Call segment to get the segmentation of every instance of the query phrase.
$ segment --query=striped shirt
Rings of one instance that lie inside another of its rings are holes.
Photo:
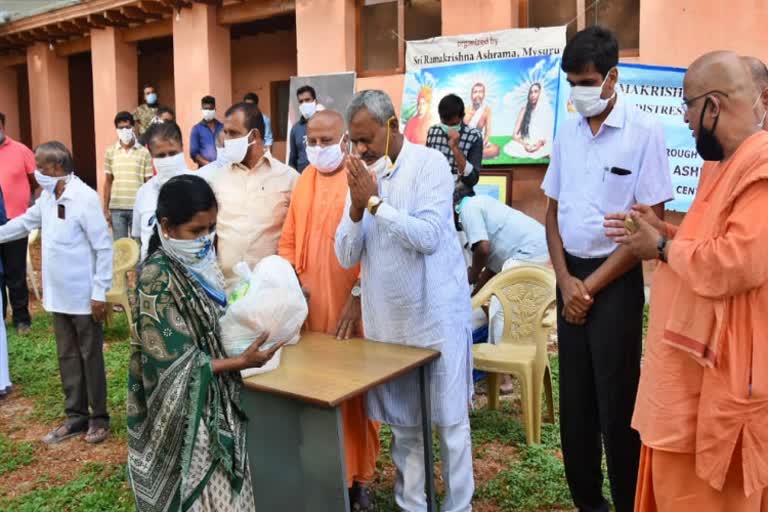
[[[354,223],[349,216],[350,199],[348,195],[345,212],[336,234],[335,247],[338,260],[345,269],[362,262],[361,278],[363,321],[366,339],[441,350],[442,355],[432,366],[431,406],[434,424],[450,427],[466,420],[472,389],[471,360],[471,316],[470,293],[464,260],[453,221],[452,199],[454,180],[445,157],[438,151],[404,141],[393,171],[379,181],[379,196],[384,200],[374,217],[366,211],[361,222]],[[369,392],[367,398],[369,415],[374,419],[394,426],[415,426],[420,424],[418,372],[411,372]]]
[[[107,149],[105,160],[105,174],[113,177],[109,208],[116,209],[132,210],[134,206],[137,192],[146,181],[153,176],[152,159],[147,149],[137,143],[132,148],[125,150],[118,142],[113,146]]]

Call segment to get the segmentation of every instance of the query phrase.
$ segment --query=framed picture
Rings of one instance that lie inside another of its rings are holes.
[[[483,170],[480,175],[479,182],[475,185],[474,189],[477,194],[487,195],[496,199],[505,204],[510,204],[512,196],[511,187],[512,182],[510,173],[502,171],[489,171]]]

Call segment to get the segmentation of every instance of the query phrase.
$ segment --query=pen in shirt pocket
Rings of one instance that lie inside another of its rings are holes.
[[[605,177],[606,173],[610,172],[612,174],[619,176],[625,176],[633,174],[630,170],[614,166],[610,168],[604,167],[603,181],[605,181]]]

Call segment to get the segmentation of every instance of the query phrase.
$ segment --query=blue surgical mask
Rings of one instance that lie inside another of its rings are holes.
[[[148,105],[155,105],[157,101],[157,94],[155,93],[150,93],[145,96],[146,101]]]

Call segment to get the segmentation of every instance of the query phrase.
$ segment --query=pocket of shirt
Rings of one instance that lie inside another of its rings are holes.
[[[601,205],[604,214],[625,212],[634,202],[634,194],[635,174],[619,175],[606,171],[605,172],[603,184]]]
[[[80,242],[79,229],[75,220],[73,219],[62,219],[56,218],[53,223],[50,236],[52,241],[58,245],[67,246],[74,245]]]

